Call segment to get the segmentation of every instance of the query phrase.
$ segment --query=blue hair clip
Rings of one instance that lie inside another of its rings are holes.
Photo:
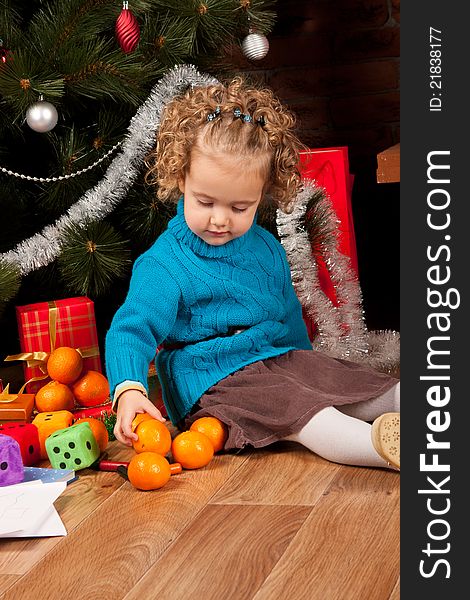
[[[212,121],[216,119],[221,114],[221,110],[220,106],[217,106],[214,111],[214,112],[208,114],[207,117],[207,121],[211,122]]]
[[[247,123],[254,123],[253,118],[251,115],[243,113],[242,112],[240,108],[235,108],[233,112],[234,118],[238,118],[244,122]],[[262,116],[258,118],[257,118],[255,122],[256,124],[261,126],[261,127],[265,125],[265,120],[263,116]]]
[[[252,123],[253,121],[252,117],[248,114],[246,114],[242,113],[240,108],[235,108],[233,112],[234,117],[237,118],[241,119],[243,122],[248,123]]]

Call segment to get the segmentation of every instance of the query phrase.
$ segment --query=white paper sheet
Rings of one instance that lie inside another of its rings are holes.
[[[25,537],[62,536],[67,534],[66,530],[55,508],[53,503],[66,488],[66,482],[60,482],[44,484],[31,482],[23,484],[8,486],[0,488],[0,538],[9,537]]]

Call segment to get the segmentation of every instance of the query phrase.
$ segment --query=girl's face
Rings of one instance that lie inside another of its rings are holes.
[[[259,204],[262,198],[265,182],[260,173],[253,171],[247,174],[241,166],[237,166],[236,158],[232,161],[218,159],[198,153],[193,153],[190,170],[179,183],[179,187],[184,196],[184,214],[186,222],[191,231],[210,245],[220,246],[245,234],[251,227]]]

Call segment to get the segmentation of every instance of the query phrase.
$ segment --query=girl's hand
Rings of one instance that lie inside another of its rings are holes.
[[[128,446],[132,446],[132,442],[138,439],[137,433],[132,432],[132,422],[136,414],[145,412],[154,418],[162,422],[166,422],[161,413],[147,397],[143,393],[138,390],[127,390],[121,394],[119,398],[116,423],[114,429],[114,434],[118,441]]]

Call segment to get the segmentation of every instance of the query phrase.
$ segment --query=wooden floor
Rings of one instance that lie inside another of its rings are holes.
[[[55,504],[69,532],[64,538],[0,540],[0,598],[19,600],[77,599],[200,600],[356,600],[399,600],[399,474],[385,470],[339,466],[323,460],[293,443],[279,443],[269,448],[235,455],[217,455],[206,468],[174,475],[164,488],[150,492],[139,492],[117,474],[82,469],[79,479],[70,484]],[[134,452],[113,442],[109,448],[110,459],[129,460]]]

